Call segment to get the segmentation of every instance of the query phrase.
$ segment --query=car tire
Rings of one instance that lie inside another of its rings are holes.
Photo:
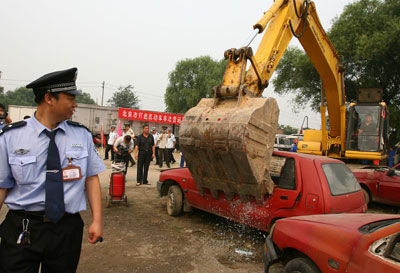
[[[183,209],[183,195],[181,190],[179,186],[175,185],[171,185],[173,186],[170,186],[168,191],[167,206],[167,211],[170,216],[177,216],[181,214]]]
[[[321,273],[321,272],[315,264],[310,260],[306,258],[296,258],[288,262],[284,268],[283,273]]]
[[[366,189],[362,188],[363,194],[364,194],[365,202],[367,205],[370,203],[370,197],[368,191]]]

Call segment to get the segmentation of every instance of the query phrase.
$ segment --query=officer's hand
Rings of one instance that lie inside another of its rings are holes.
[[[93,222],[92,223],[89,228],[88,233],[89,234],[88,241],[93,244],[94,244],[101,238],[103,234],[102,233],[102,227],[101,223]]]

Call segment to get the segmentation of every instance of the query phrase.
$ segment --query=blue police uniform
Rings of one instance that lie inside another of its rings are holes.
[[[45,135],[44,130],[51,131],[44,126],[34,117],[25,120],[27,125],[7,131],[0,136],[0,188],[9,188],[10,190],[6,198],[5,202],[11,210],[43,211],[45,207],[45,189],[47,152],[49,145],[49,138]],[[67,121],[63,121],[53,130],[60,129],[56,135],[55,140],[59,151],[61,164],[62,168],[67,167],[69,162],[68,157],[72,158],[72,165],[80,167],[82,176],[82,179],[68,182],[63,182],[65,210],[68,213],[75,213],[86,210],[86,203],[84,187],[86,178],[100,173],[105,170],[105,165],[95,149],[91,135],[89,131],[82,127],[70,125]]]
[[[5,219],[0,226],[0,272],[13,273],[38,272],[40,265],[42,273],[75,273],[79,261],[83,231],[83,222],[80,216],[79,212],[86,209],[85,185],[87,178],[94,176],[105,170],[105,165],[95,149],[91,134],[83,125],[69,121],[56,120],[57,126],[51,131],[34,117],[4,127],[0,133],[0,189],[8,189],[8,193],[4,202],[10,209]],[[49,73],[29,84],[26,88],[32,88],[39,105],[37,110],[48,115],[53,114],[43,100],[48,92],[58,100],[56,93],[62,92],[71,95],[80,95],[75,84],[77,72],[76,67],[66,70]]]

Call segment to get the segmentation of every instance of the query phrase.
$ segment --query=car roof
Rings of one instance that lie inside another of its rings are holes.
[[[358,229],[363,226],[371,223],[384,220],[395,219],[400,219],[400,215],[386,214],[368,214],[364,213],[356,214],[348,214],[342,213],[344,214],[335,214],[313,215],[301,216],[293,217],[282,219],[282,221],[288,220],[291,221],[299,221],[310,222],[329,225],[336,226],[348,229]]]
[[[337,159],[332,158],[323,156],[314,155],[310,154],[298,153],[299,152],[293,153],[295,152],[280,151],[274,150],[273,153],[273,155],[283,156],[288,157],[286,156],[297,157],[305,158],[311,160],[324,161],[328,161],[337,163],[341,163],[345,164],[343,162]]]

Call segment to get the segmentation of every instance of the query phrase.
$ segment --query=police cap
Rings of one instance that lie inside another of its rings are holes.
[[[75,83],[77,75],[77,68],[71,68],[66,70],[58,71],[46,74],[41,77],[30,83],[25,87],[32,88],[35,94],[49,92],[53,93],[58,92],[65,92],[74,95],[81,95],[81,92],[77,88]]]

